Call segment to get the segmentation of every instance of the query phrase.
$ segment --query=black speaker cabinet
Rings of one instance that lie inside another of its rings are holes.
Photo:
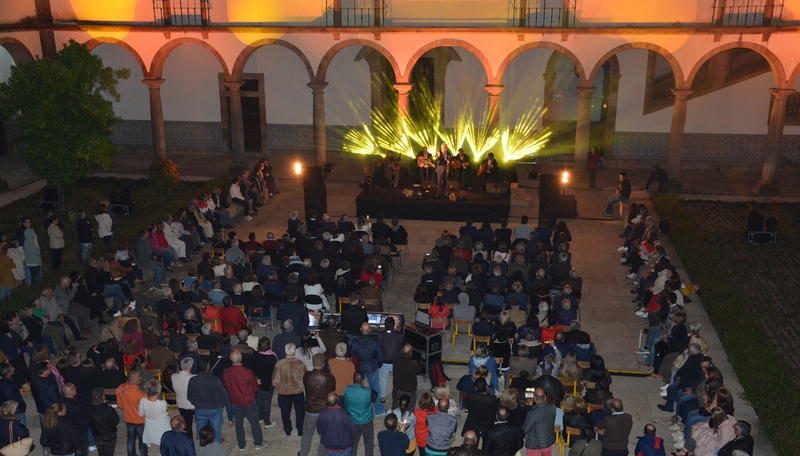
[[[327,195],[326,186],[322,172],[321,166],[310,166],[304,169],[303,183],[305,210],[306,214],[313,210],[318,214],[323,214],[328,212],[327,207]]]
[[[455,191],[459,189],[459,182],[455,181],[449,181],[448,180],[446,189],[449,191]]]
[[[437,188],[437,184],[436,180],[422,180],[420,186],[423,189],[433,189]]]
[[[403,189],[402,192],[402,197],[407,198],[413,198],[415,197],[415,193],[413,190],[409,189]]]
[[[488,194],[503,195],[508,194],[509,189],[509,185],[505,183],[487,183],[486,190]]]
[[[467,199],[467,195],[466,191],[460,190],[458,191],[452,192],[448,194],[448,198],[452,201],[463,201]]]
[[[748,231],[746,239],[748,244],[762,244],[775,243],[777,239],[777,232]]]

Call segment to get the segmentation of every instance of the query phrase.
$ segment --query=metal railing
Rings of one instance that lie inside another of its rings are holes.
[[[724,0],[716,0],[712,8],[712,24],[719,27],[747,27],[770,26],[780,26],[782,21],[783,5],[783,1],[777,2],[772,0],[754,1],[748,0],[736,2],[736,4],[729,4]]]
[[[354,7],[342,7],[341,0],[327,0],[325,18],[327,27],[383,27],[386,14],[386,3],[382,0],[375,0],[371,2],[372,6]]]
[[[156,25],[169,26],[206,26],[210,25],[210,11],[211,7],[210,0],[153,0],[153,4],[154,16]]]
[[[512,4],[513,26],[518,27],[545,28],[570,28],[575,27],[576,2],[569,0],[564,1],[562,5],[557,7],[546,6],[546,0],[514,0]]]

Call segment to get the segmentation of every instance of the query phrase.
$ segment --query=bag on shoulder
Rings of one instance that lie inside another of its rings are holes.
[[[13,441],[13,429],[12,422],[9,422],[9,444],[2,448],[0,448],[0,454],[7,456],[23,456],[28,455],[34,442],[32,438],[17,439],[17,443]]]

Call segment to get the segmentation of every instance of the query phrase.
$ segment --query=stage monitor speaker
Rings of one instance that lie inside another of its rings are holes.
[[[422,180],[421,183],[420,187],[423,189],[433,189],[437,188],[437,182],[434,180]]]
[[[509,189],[509,185],[505,183],[487,183],[486,189],[487,193],[497,195],[503,195],[508,194]]]
[[[560,179],[558,175],[554,174],[540,174],[539,177],[540,182],[539,195],[543,197],[557,196],[560,192]]]
[[[406,198],[410,198],[409,199],[414,197],[414,191],[410,189],[403,189],[402,192],[402,197]]]
[[[448,198],[452,201],[463,201],[467,199],[467,195],[466,191],[460,190],[458,191],[452,192],[448,194]]]
[[[557,212],[559,218],[577,218],[577,203],[574,195],[558,195],[558,205]]]
[[[447,190],[450,191],[457,191],[459,188],[459,182],[448,182],[447,185]]]

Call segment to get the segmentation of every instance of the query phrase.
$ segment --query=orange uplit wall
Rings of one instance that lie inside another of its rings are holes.
[[[664,24],[681,23],[710,23],[712,16],[712,8],[713,0],[652,0],[648,1],[634,0],[578,0],[577,16],[581,23],[596,23],[600,24],[613,23],[660,23]]]
[[[2,2],[2,6],[0,6],[0,24],[16,23],[28,18],[35,18],[36,13],[34,3],[33,1],[6,0]]]
[[[226,0],[222,1],[214,1],[211,16],[212,21],[222,23],[251,23],[285,25],[295,24],[310,25],[324,25],[324,1],[315,0],[274,1],[254,0]]]
[[[392,0],[387,11],[387,25],[396,26],[471,26],[475,27],[498,26],[509,26],[509,2],[505,0],[440,0],[436,1],[416,0]]]

